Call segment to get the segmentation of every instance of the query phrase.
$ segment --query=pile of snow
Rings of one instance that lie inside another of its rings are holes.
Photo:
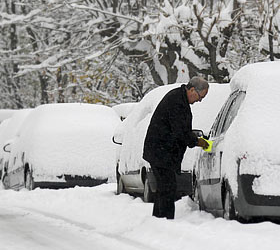
[[[241,174],[251,174],[260,175],[262,176],[254,181],[254,191],[259,194],[263,194],[280,195],[280,157],[278,145],[280,140],[279,126],[280,122],[280,70],[280,61],[275,62],[255,63],[244,67],[238,71],[232,79],[230,84],[233,91],[238,89],[246,91],[246,96],[239,110],[238,114],[226,134],[223,158],[223,165],[226,166],[224,174],[231,180],[232,187],[235,194],[237,193],[236,177],[237,175],[236,165],[237,158],[243,158],[240,171]]]
[[[158,87],[147,94],[137,105],[132,112],[117,129],[115,133],[115,137],[118,142],[122,142],[122,146],[119,147],[118,159],[120,159],[120,172],[124,173],[129,170],[137,170],[140,166],[148,165],[146,161],[142,158],[144,141],[145,137],[152,115],[158,104],[166,93],[173,89],[181,86],[181,83]],[[224,103],[230,92],[229,84],[219,84],[211,83],[207,97],[200,103],[195,104],[191,106],[193,114],[193,128],[205,130],[205,133],[209,131],[213,122],[221,107]],[[182,165],[183,169],[190,169],[194,161],[195,153],[189,153],[188,159],[188,163]]]
[[[112,137],[116,126],[121,122],[119,117],[113,109],[102,105],[86,104],[76,104],[52,104],[42,105],[33,110],[23,124],[19,132],[18,136],[14,141],[11,155],[11,159],[22,152],[25,152],[25,161],[32,165],[34,177],[35,181],[45,181],[52,180],[56,177],[64,174],[77,175],[106,178],[108,177],[112,179],[115,177],[115,146],[112,142]],[[18,161],[13,168],[17,168],[22,162]]]

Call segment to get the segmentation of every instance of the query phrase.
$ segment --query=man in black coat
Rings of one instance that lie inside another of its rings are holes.
[[[166,94],[160,102],[153,114],[145,137],[143,158],[150,163],[153,172],[156,180],[157,186],[153,211],[153,216],[160,217],[165,217],[168,219],[174,219],[176,191],[177,186],[176,181],[176,173],[181,173],[181,163],[187,147],[192,148],[196,146],[207,148],[209,144],[202,139],[197,137],[192,131],[192,113],[189,105],[200,101],[207,95],[209,86],[207,81],[200,77],[193,77],[187,85],[183,84],[178,88],[173,89]]]

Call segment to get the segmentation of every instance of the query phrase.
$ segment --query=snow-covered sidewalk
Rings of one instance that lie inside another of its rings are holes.
[[[134,198],[125,194],[115,195],[116,184],[111,183],[91,188],[83,188],[77,187],[72,189],[58,190],[37,189],[30,192],[23,190],[19,192],[8,190],[0,190],[0,234],[1,250],[17,250],[70,249],[85,250],[89,249],[100,250],[112,249],[131,250],[151,250],[216,249],[231,249],[238,250],[261,249],[274,250],[279,249],[280,225],[267,222],[256,224],[241,224],[235,221],[226,221],[220,218],[216,219],[210,214],[199,211],[193,202],[187,196],[176,202],[176,216],[175,220],[158,219],[151,216],[152,204],[146,204],[139,198]]]

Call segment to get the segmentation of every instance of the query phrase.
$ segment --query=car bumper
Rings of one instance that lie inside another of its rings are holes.
[[[239,216],[244,218],[259,217],[280,218],[280,196],[275,196],[261,195],[255,194],[252,188],[254,178],[259,176],[244,174],[238,176],[238,195],[235,201],[235,208]]]
[[[59,181],[37,181],[35,180],[34,184],[35,188],[39,187],[40,188],[50,188],[54,189],[65,188],[69,188],[77,186],[86,187],[91,187],[99,185],[107,182],[109,178],[103,178],[98,179],[86,176],[80,176],[74,175],[76,176],[67,175],[63,175],[65,176],[58,176],[58,180]],[[60,182],[59,180],[60,178],[61,180]]]

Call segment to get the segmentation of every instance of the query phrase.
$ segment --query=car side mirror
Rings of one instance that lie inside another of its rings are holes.
[[[11,144],[9,143],[7,144],[3,147],[4,152],[6,152],[10,153],[11,151]]]
[[[122,143],[116,141],[114,135],[112,138],[113,143],[117,144],[118,145],[122,145]]]

